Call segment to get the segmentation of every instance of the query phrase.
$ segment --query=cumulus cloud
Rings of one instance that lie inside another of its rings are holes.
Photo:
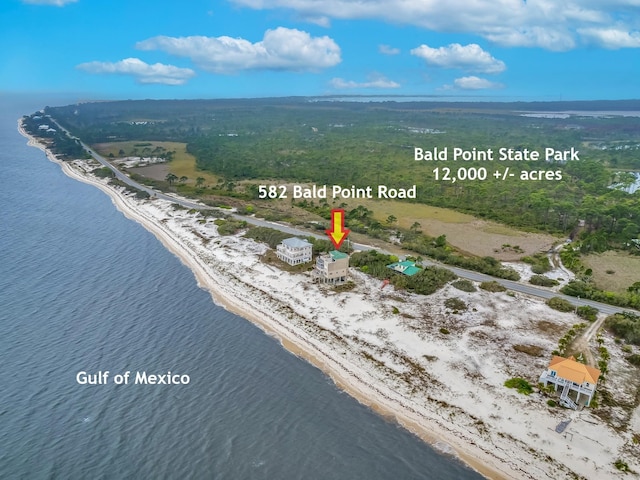
[[[161,50],[172,55],[190,58],[195,64],[204,69],[215,73],[228,74],[246,70],[271,70],[312,71],[334,66],[341,62],[341,52],[339,46],[328,36],[312,37],[309,33],[295,29],[280,27],[273,30],[266,30],[262,41],[254,43],[242,38],[234,38],[226,36],[216,37],[195,36],[179,37],[157,36],[138,43],[136,47],[142,50]]]
[[[381,44],[378,48],[379,52],[386,55],[397,55],[400,53],[400,49],[389,46],[390,45]]]
[[[444,68],[453,68],[485,73],[500,73],[506,69],[504,62],[498,60],[491,55],[476,44],[470,44],[465,46],[455,43],[445,47],[432,48],[424,44],[411,50],[411,54],[424,59],[427,63]]]
[[[254,9],[281,9],[290,10],[300,17],[327,17],[333,19],[376,19],[399,24],[413,25],[435,31],[469,33],[478,35],[504,46],[542,47],[546,49],[559,51],[572,49],[581,44],[590,44],[597,39],[589,29],[607,29],[614,25],[633,39],[633,32],[639,28],[638,0],[529,0],[473,0],[370,0],[364,1],[340,0],[230,0],[236,4]],[[638,46],[636,42],[623,39],[611,43],[617,48]]]
[[[70,3],[74,3],[78,0],[22,0],[24,4],[25,2],[26,4],[43,5],[50,5],[62,7],[63,6]]]
[[[77,68],[93,74],[115,74],[130,75],[136,78],[139,83],[150,84],[181,85],[196,74],[193,70],[159,63],[153,64],[148,64],[137,58],[128,58],[117,62],[102,62],[96,61],[79,64]]]
[[[401,86],[396,82],[392,81],[380,75],[375,75],[366,82],[362,82],[348,81],[341,78],[333,78],[330,82],[331,86],[336,89],[387,89],[398,88]]]
[[[504,86],[501,84],[492,82],[486,79],[475,76],[469,76],[458,78],[454,80],[454,87],[461,89],[469,90],[492,89],[501,88]]]

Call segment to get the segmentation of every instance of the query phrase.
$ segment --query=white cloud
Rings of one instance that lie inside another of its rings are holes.
[[[364,1],[340,0],[230,0],[235,4],[255,9],[284,9],[293,11],[300,17],[327,17],[333,19],[375,19],[397,24],[406,24],[441,32],[452,32],[476,34],[504,46],[539,47],[556,51],[569,50],[581,44],[590,44],[599,39],[589,29],[603,30],[610,29],[612,25],[631,38],[612,39],[608,44],[622,47],[638,47],[634,34],[640,26],[639,0],[501,0],[368,0]],[[601,40],[598,44],[607,44]]]
[[[469,76],[458,78],[454,80],[454,85],[456,88],[468,90],[491,89],[501,88],[504,86],[501,84],[492,82],[486,79],[475,76]]]
[[[483,36],[489,40],[503,46],[510,47],[540,47],[554,51],[565,51],[570,50],[576,47],[576,40],[571,32],[562,29],[536,26],[527,26],[518,28],[506,27],[496,27],[491,29],[487,29]]]
[[[348,81],[341,78],[333,78],[330,82],[331,86],[336,89],[385,89],[398,88],[401,86],[396,82],[392,81],[380,75],[374,75],[366,82],[362,82]]]
[[[578,30],[580,34],[589,39],[595,44],[603,47],[609,49],[632,48],[636,48],[640,47],[640,31],[628,32],[622,29],[614,28],[586,28]]]
[[[26,4],[43,5],[50,5],[62,7],[63,6],[70,3],[74,3],[78,0],[22,0],[24,4],[25,2]]]
[[[453,68],[485,73],[500,73],[506,69],[504,62],[498,60],[485,51],[478,44],[470,44],[465,46],[455,43],[446,47],[432,48],[426,45],[422,45],[411,50],[411,54],[424,59],[427,63],[444,68]]]
[[[330,19],[328,17],[324,16],[307,16],[305,17],[301,17],[300,20],[305,22],[312,23],[325,28],[329,28],[331,25]]]
[[[400,49],[389,46],[389,45],[382,44],[378,46],[378,48],[379,52],[386,55],[397,55],[400,53]]]
[[[100,62],[96,61],[79,64],[77,68],[93,74],[115,74],[130,75],[134,76],[139,83],[152,84],[181,85],[196,74],[193,70],[159,63],[153,64],[148,64],[137,58],[128,58],[117,62]]]
[[[281,27],[271,30],[266,30],[262,41],[254,43],[242,38],[193,36],[185,37],[177,37],[157,36],[138,43],[136,47],[143,50],[161,50],[173,55],[190,58],[195,64],[204,69],[216,73],[227,74],[245,70],[271,70],[312,71],[334,66],[341,62],[341,54],[339,46],[329,36],[311,37],[307,32]]]

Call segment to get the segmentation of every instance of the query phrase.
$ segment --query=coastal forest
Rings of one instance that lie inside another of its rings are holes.
[[[195,156],[199,168],[224,178],[227,184],[264,179],[361,187],[384,184],[400,189],[417,185],[417,198],[408,201],[450,208],[531,231],[543,231],[581,238],[584,251],[603,251],[613,247],[624,248],[640,233],[640,195],[627,193],[640,169],[640,117],[591,115],[591,110],[640,111],[640,102],[565,102],[507,103],[483,102],[470,103],[379,101],[337,101],[297,98],[276,99],[96,102],[46,109],[59,123],[88,144],[127,141],[171,141],[187,143],[187,151]],[[452,161],[452,149],[480,150],[508,148],[516,152],[545,150],[548,146],[560,151],[574,149],[580,153],[578,161]],[[434,168],[447,166],[455,178],[457,169],[484,168],[486,179],[450,181],[435,178]],[[449,150],[448,161],[415,161],[413,148]],[[549,171],[550,176],[541,180],[519,180],[529,172]],[[506,179],[494,172],[503,172],[506,166],[514,176]],[[574,111],[575,115],[547,114],[560,111]],[[257,195],[256,189],[247,188],[248,195]],[[552,177],[559,170],[562,178]]]
[[[240,201],[241,213],[252,214],[260,197],[260,184],[339,185],[346,188],[388,187],[407,190],[415,185],[416,197],[402,200],[410,212],[412,203],[444,207],[532,232],[545,232],[573,241],[560,254],[564,264],[576,273],[578,278],[561,289],[564,293],[626,307],[640,308],[638,281],[616,293],[597,289],[591,279],[591,267],[582,263],[582,255],[614,250],[640,256],[640,101],[506,103],[502,102],[372,101],[353,97],[336,99],[295,97],[270,99],[135,101],[85,103],[45,109],[24,119],[25,128],[50,140],[55,151],[68,159],[86,155],[78,139],[96,148],[113,145],[108,157],[120,157],[148,151],[147,156],[159,155],[172,163],[174,156],[189,155],[195,162],[196,179],[169,173],[162,182],[130,172],[131,177],[160,189],[168,189],[203,199],[219,198]],[[401,229],[394,214],[383,221],[369,208],[352,204],[345,214],[350,230],[385,241],[398,239],[407,250],[453,265],[516,281],[520,275],[491,256],[475,256],[453,249],[444,235],[436,238],[423,234],[419,222]],[[347,204],[319,199],[292,199],[290,204],[328,221],[332,208],[346,208]],[[269,219],[291,221],[322,232],[328,226],[320,222],[283,217],[282,211]],[[455,149],[471,152],[496,151],[495,158],[452,159]],[[523,258],[540,275],[550,269],[541,251],[540,256]],[[43,121],[68,129],[70,136],[41,129]],[[433,153],[433,160],[416,160],[415,149]],[[500,160],[496,152],[509,149],[514,159]],[[549,148],[566,154],[544,159],[544,152]],[[482,171],[482,178],[468,174]],[[502,245],[517,252],[518,246]],[[261,210],[260,214],[266,218],[271,214]],[[540,152],[536,160],[530,153]]]

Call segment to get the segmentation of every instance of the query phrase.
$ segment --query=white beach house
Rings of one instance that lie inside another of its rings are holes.
[[[296,237],[292,237],[284,240],[276,247],[276,254],[279,259],[291,265],[296,265],[311,262],[312,258],[312,244],[306,241]]]
[[[573,409],[577,409],[581,406],[589,406],[595,392],[597,382],[601,372],[597,369],[577,362],[573,356],[566,358],[558,356],[554,356],[550,362],[548,368],[544,371],[540,377],[539,382],[545,385],[553,384],[556,392],[561,389],[560,398],[560,403],[563,405]]]
[[[335,250],[320,256],[316,260],[316,265],[312,274],[314,280],[323,283],[339,284],[345,282],[348,276],[349,258],[347,254]]]

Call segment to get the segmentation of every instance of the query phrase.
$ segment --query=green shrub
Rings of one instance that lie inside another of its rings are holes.
[[[547,277],[543,275],[534,275],[530,278],[529,283],[539,286],[550,287],[558,285],[559,283],[558,281]]]
[[[469,308],[468,307],[465,302],[458,298],[449,298],[445,300],[444,305],[448,308],[449,308],[455,312],[461,311],[465,311]]]
[[[536,274],[543,274],[553,269],[545,253],[540,253],[533,256],[527,256],[522,258],[521,260],[526,263],[530,264],[532,272]]]
[[[627,362],[628,361],[632,364],[640,367],[640,354],[633,354],[631,355],[626,357]]]
[[[247,227],[247,222],[243,221],[218,219],[213,222],[217,225],[218,234],[223,235],[232,235],[236,233],[240,230]]]
[[[575,307],[568,301],[562,298],[558,297],[552,297],[545,303],[550,307],[561,312],[569,312],[573,311]]]
[[[640,316],[630,312],[624,312],[622,313],[617,313],[608,317],[605,321],[605,327],[619,337],[623,338],[628,343],[640,345]]]
[[[618,293],[600,290],[595,287],[592,283],[573,280],[563,287],[562,286],[561,292],[568,295],[592,300],[622,307],[640,308],[640,294],[631,292]]]
[[[626,472],[630,471],[628,464],[620,459],[619,459],[614,462],[614,466],[619,470],[623,472]]]
[[[591,322],[595,321],[599,312],[597,308],[585,305],[586,306],[581,306],[577,308],[577,314],[578,316],[587,320]]]
[[[440,333],[446,335],[447,335],[451,332],[449,330],[443,327],[439,329]]]
[[[486,291],[493,292],[503,292],[507,290],[506,287],[505,287],[496,281],[487,281],[480,284],[480,288]]]
[[[523,378],[516,377],[507,380],[504,384],[507,388],[516,388],[518,392],[523,394],[528,395],[533,392],[533,387]]]
[[[535,274],[543,274],[547,272],[549,270],[540,265],[533,265],[531,268],[532,272]]]
[[[451,285],[456,288],[462,291],[469,292],[475,292],[476,288],[473,283],[469,280],[463,279],[453,282]]]
[[[292,235],[281,231],[266,227],[255,227],[245,233],[245,237],[251,238],[260,243],[266,243],[270,248],[275,249],[284,239],[292,237],[290,236]],[[215,224],[219,224],[217,220]]]
[[[110,168],[106,167],[100,167],[90,171],[96,176],[102,178],[114,178],[115,174]]]
[[[549,407],[556,407],[557,405],[556,401],[552,400],[554,399],[550,399],[546,402]]]

